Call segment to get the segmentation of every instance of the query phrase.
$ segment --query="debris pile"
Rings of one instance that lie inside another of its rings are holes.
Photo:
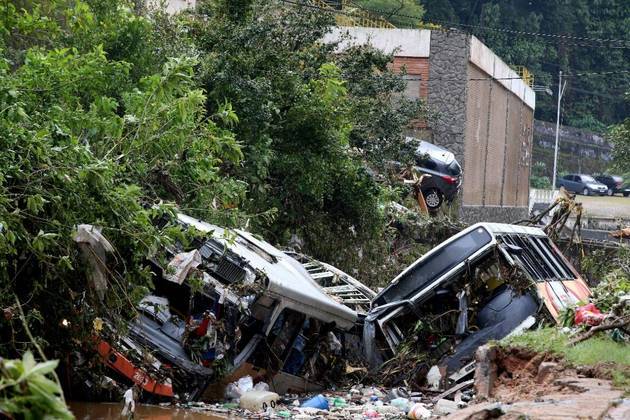
[[[180,407],[223,415],[252,418],[291,418],[298,419],[323,418],[400,418],[423,419],[438,414],[444,415],[466,406],[471,397],[459,395],[457,401],[442,399],[434,401],[431,395],[419,392],[413,392],[404,387],[390,389],[359,385],[343,390],[330,391],[325,393],[308,395],[288,394],[281,396],[275,393],[251,388],[239,397],[230,399],[226,402],[210,404],[197,402],[184,403],[177,405]],[[269,386],[264,382],[256,385],[261,389]],[[238,381],[249,382],[252,377],[245,377]]]
[[[479,379],[492,373],[493,367],[475,358],[475,352],[483,345],[544,323],[561,321],[571,307],[588,299],[591,293],[585,282],[548,236],[540,228],[482,222],[463,230],[425,254],[377,293],[339,269],[297,252],[280,250],[244,231],[228,230],[179,214],[178,223],[197,232],[193,242],[173,244],[151,260],[154,288],[133,307],[134,315],[122,327],[105,318],[94,321],[95,352],[108,369],[109,389],[121,391],[135,385],[141,401],[160,402],[192,409],[240,416],[305,418],[322,415],[343,418],[422,418],[451,414],[469,405],[475,397],[490,398],[494,379],[483,382]],[[580,322],[602,325],[606,322],[593,305],[576,311]],[[85,372],[89,362],[76,370]],[[223,401],[211,405],[200,401]],[[105,383],[92,377],[92,384]]]

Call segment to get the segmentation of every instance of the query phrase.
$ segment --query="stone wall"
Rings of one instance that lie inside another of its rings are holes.
[[[560,126],[559,141],[559,156],[558,160],[559,172],[574,172],[591,174],[605,171],[611,163],[612,157],[612,146],[605,138],[598,134],[590,131],[566,126]],[[545,176],[552,178],[555,141],[555,123],[536,120],[534,124],[534,134],[533,161],[545,163]]]
[[[471,224],[479,222],[513,223],[520,220],[528,218],[528,207],[491,206],[471,206],[461,205],[459,211],[460,220],[466,223]]]
[[[460,163],[464,161],[467,85],[467,71],[470,43],[470,36],[462,32],[451,30],[444,31],[434,30],[431,33],[429,72],[428,104],[431,114],[429,118],[429,126],[432,131],[432,142],[447,148],[453,152]]]

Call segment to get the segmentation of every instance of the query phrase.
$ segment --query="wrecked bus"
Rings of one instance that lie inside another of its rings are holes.
[[[143,299],[137,307],[137,316],[131,321],[125,334],[103,334],[98,345],[98,352],[107,366],[123,381],[139,385],[149,397],[175,398],[181,400],[222,400],[228,384],[246,375],[269,384],[271,389],[279,393],[318,391],[341,374],[351,350],[360,355],[361,332],[357,325],[357,319],[368,311],[375,293],[342,271],[298,253],[286,253],[244,231],[223,229],[180,213],[178,220],[183,226],[195,229],[204,234],[185,250],[180,246],[168,250],[163,261],[153,260],[155,290]]]
[[[550,239],[540,228],[494,223],[479,223],[468,228],[439,245],[423,256],[406,269],[375,297],[371,310],[364,323],[364,346],[369,364],[375,368],[394,356],[402,344],[412,346],[426,355],[427,362],[435,360],[445,386],[446,373],[454,380],[471,372],[473,355],[476,349],[490,340],[502,339],[516,330],[532,326],[545,317],[557,321],[560,311],[567,306],[586,300],[591,293],[583,279]],[[418,374],[424,379],[428,365]]]

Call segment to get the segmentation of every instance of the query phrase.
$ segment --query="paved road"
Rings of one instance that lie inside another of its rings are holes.
[[[607,196],[586,196],[578,195],[575,200],[582,203],[587,215],[598,217],[610,217],[630,219],[630,197],[616,196],[609,197]]]

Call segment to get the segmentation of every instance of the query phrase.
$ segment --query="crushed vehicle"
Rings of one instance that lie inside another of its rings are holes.
[[[137,314],[124,333],[117,333],[111,328],[104,328],[97,345],[98,353],[115,378],[128,384],[135,383],[143,389],[145,396],[155,399],[204,400],[223,400],[229,384],[246,375],[253,377],[255,382],[264,381],[277,393],[314,391],[323,389],[344,371],[346,361],[361,354],[361,331],[358,320],[366,315],[376,293],[340,270],[295,252],[284,252],[244,231],[227,230],[179,213],[178,220],[185,227],[195,229],[204,234],[185,249],[180,245],[167,250],[164,260],[152,259],[155,289],[136,308]]]
[[[575,269],[540,228],[505,224],[479,223],[464,230],[433,249],[408,267],[374,298],[371,309],[364,322],[364,347],[369,364],[375,368],[395,358],[400,349],[412,347],[423,355],[422,360],[438,362],[432,367],[416,362],[417,375],[410,371],[403,374],[431,382],[430,372],[437,369],[439,386],[443,388],[472,374],[474,364],[472,360],[476,349],[490,340],[499,340],[518,330],[528,328],[545,319],[557,321],[563,308],[581,301],[586,301],[590,293],[588,286]]]
[[[472,375],[474,351],[480,346],[546,320],[557,321],[563,308],[587,299],[590,292],[584,280],[540,228],[483,222],[469,227],[440,244],[408,267],[378,294],[339,269],[296,252],[280,250],[242,230],[227,230],[179,213],[178,222],[201,233],[191,244],[174,246],[152,260],[155,288],[135,307],[137,313],[124,330],[116,331],[107,320],[97,341],[97,352],[117,382],[140,385],[148,399],[166,399],[215,401],[224,399],[233,383],[244,377],[252,377],[254,382],[265,382],[277,394],[319,391],[336,382],[352,366],[382,368],[411,347],[422,357],[402,373],[424,380],[437,368],[440,388],[460,381]]]

